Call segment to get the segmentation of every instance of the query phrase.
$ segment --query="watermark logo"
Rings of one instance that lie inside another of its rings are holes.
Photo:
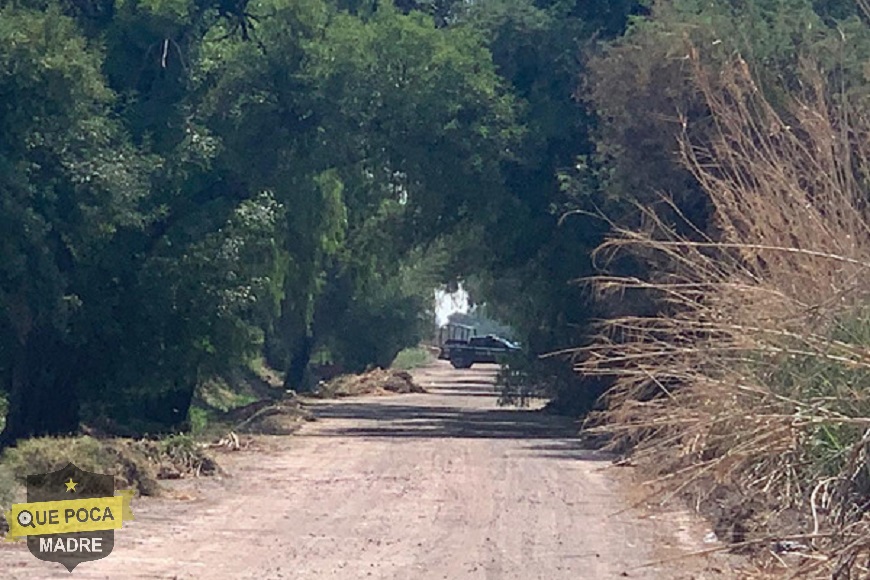
[[[29,550],[38,559],[63,564],[71,573],[78,564],[104,558],[110,554],[114,546],[114,530],[122,527],[124,521],[133,520],[130,504],[133,494],[133,490],[114,490],[114,476],[87,472],[70,463],[56,472],[27,476],[27,503],[16,504],[5,514],[8,525],[7,542],[26,538]]]

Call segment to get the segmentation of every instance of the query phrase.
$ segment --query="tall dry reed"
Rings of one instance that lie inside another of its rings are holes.
[[[773,539],[799,536],[805,572],[838,579],[870,575],[870,140],[870,110],[854,97],[830,91],[824,75],[808,61],[802,69],[802,90],[784,111],[777,111],[764,97],[745,62],[739,58],[713,73],[691,52],[692,75],[709,108],[712,127],[708,142],[702,146],[682,139],[681,156],[709,198],[713,219],[688,237],[678,235],[671,221],[646,208],[644,230],[618,229],[597,251],[599,257],[626,251],[645,258],[651,269],[646,277],[600,276],[591,281],[602,293],[641,289],[655,295],[662,307],[658,316],[626,316],[604,321],[597,341],[577,353],[577,370],[588,375],[615,375],[617,383],[607,396],[608,410],[598,418],[617,444],[631,448],[636,461],[650,468],[661,488],[672,495],[691,489],[700,490],[699,503],[721,501],[724,492],[745,520],[731,540],[768,547]],[[685,219],[672,204],[668,215]]]

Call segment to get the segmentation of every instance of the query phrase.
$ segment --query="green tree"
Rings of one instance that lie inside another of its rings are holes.
[[[477,216],[482,236],[468,242],[470,260],[465,265],[465,275],[472,274],[468,285],[476,300],[485,301],[501,319],[511,322],[535,355],[577,343],[590,313],[586,296],[570,281],[592,272],[588,254],[606,230],[606,224],[580,216],[561,220],[571,201],[559,174],[576,165],[576,157],[594,152],[595,110],[574,98],[579,81],[586,72],[583,54],[593,47],[592,38],[608,39],[623,33],[630,15],[646,12],[643,2],[595,3],[563,2],[537,3],[526,0],[496,0],[477,5],[468,16],[468,25],[480,29],[486,35],[497,69],[523,104],[520,119],[526,129],[514,159],[504,169],[505,187],[511,194],[492,212]],[[577,181],[591,197],[597,196],[599,176]],[[475,247],[485,248],[484,252],[473,252]]]
[[[85,386],[79,379],[78,366],[82,364],[81,336],[74,332],[78,325],[85,324],[95,305],[84,301],[105,252],[124,230],[140,228],[143,220],[137,205],[148,192],[148,161],[132,147],[120,123],[110,114],[114,96],[101,75],[101,56],[78,31],[73,21],[52,8],[40,11],[7,7],[0,9],[0,155],[0,197],[3,233],[0,249],[0,305],[5,336],[1,361],[11,377],[8,386],[10,403],[2,444],[30,435],[74,431],[78,426],[80,397]]]
[[[266,351],[271,363],[287,371],[287,387],[300,388],[317,339],[313,328],[321,295],[356,295],[374,279],[385,288],[396,282],[393,270],[378,272],[380,265],[402,262],[414,248],[450,230],[471,212],[481,212],[495,204],[500,185],[500,163],[515,134],[512,101],[501,87],[480,36],[470,30],[439,30],[422,14],[403,15],[385,6],[364,18],[336,12],[329,4],[311,0],[292,4],[277,2],[260,7],[267,15],[257,30],[258,45],[215,41],[203,55],[206,122],[226,146],[220,162],[248,188],[270,188],[288,210],[287,237],[290,269],[285,279],[281,316],[268,327]],[[389,299],[370,302],[358,317],[389,315]],[[369,238],[355,234],[383,218],[390,226]],[[343,258],[336,253],[364,239],[380,241],[344,252]],[[356,326],[360,332],[377,332],[361,323]]]

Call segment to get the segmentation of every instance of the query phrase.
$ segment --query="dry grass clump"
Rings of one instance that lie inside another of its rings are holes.
[[[715,129],[704,147],[683,140],[682,158],[706,191],[713,209],[712,228],[696,230],[691,240],[677,235],[672,225],[648,209],[644,231],[619,230],[598,252],[631,251],[651,263],[651,274],[643,279],[601,276],[593,281],[605,293],[639,287],[656,295],[663,307],[659,316],[621,317],[604,322],[598,342],[580,351],[577,370],[588,375],[615,375],[618,381],[607,397],[608,409],[602,418],[616,445],[633,448],[635,459],[655,468],[659,482],[672,494],[699,489],[721,505],[727,500],[742,520],[730,540],[769,548],[772,540],[795,539],[788,547],[803,553],[801,572],[836,578],[866,577],[870,572],[870,211],[870,117],[866,102],[827,89],[824,75],[808,63],[803,70],[803,92],[795,97],[787,113],[778,113],[764,98],[743,60],[739,58],[713,77],[693,53],[694,77],[708,104]]]
[[[71,462],[85,471],[114,475],[116,489],[135,489],[142,495],[156,495],[159,491],[155,465],[138,442],[122,439],[99,440],[88,436],[78,437],[41,437],[21,441],[14,447],[5,450],[0,459],[0,507],[6,508],[23,497],[23,488],[27,475],[52,472],[62,468]]]

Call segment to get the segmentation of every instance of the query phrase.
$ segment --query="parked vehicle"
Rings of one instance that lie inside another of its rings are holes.
[[[494,335],[487,335],[478,337],[473,337],[466,341],[449,341],[453,344],[445,344],[442,350],[446,350],[446,357],[451,363],[454,368],[461,369],[471,368],[475,363],[494,363],[498,362],[509,353],[520,351],[520,347],[508,340]]]
[[[451,347],[465,345],[469,344],[467,340],[455,339],[449,339],[444,342],[440,348],[440,352],[438,358],[441,360],[449,360],[450,356],[449,354]]]

